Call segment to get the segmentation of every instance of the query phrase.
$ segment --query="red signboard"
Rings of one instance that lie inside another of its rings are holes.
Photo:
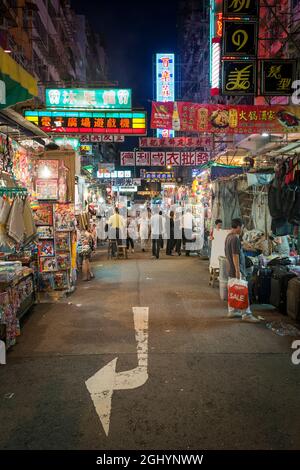
[[[265,132],[272,133],[295,133],[300,132],[300,107],[296,106],[274,105],[275,106],[221,105],[216,105],[198,104],[187,102],[177,102],[177,106],[180,123],[180,131],[231,134],[237,133],[244,134],[261,133]],[[172,129],[172,119],[174,108],[174,102],[164,103],[152,102],[151,128],[160,128],[163,115],[164,128],[168,129]]]

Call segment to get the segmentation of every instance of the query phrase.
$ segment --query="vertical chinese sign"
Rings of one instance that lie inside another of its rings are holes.
[[[257,91],[256,63],[258,46],[258,8],[259,4],[258,0],[224,0],[223,5],[222,51],[222,94],[235,96],[256,95]]]
[[[161,102],[171,102],[175,101],[175,57],[173,53],[156,53],[156,101]],[[164,137],[174,137],[174,130],[161,129],[157,129],[157,137],[161,138]]]

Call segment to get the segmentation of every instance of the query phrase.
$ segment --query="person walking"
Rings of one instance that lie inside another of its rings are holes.
[[[143,212],[140,219],[139,220],[139,232],[141,243],[141,247],[143,252],[145,252],[146,247],[149,237],[149,225],[150,219],[149,221],[148,213],[144,212]]]
[[[80,254],[82,258],[82,267],[83,281],[89,281],[94,278],[94,275],[91,268],[91,264],[90,262],[93,249],[94,241],[93,243],[93,238],[87,227],[85,227],[81,232],[80,241],[81,251],[80,249]]]
[[[166,221],[167,227],[167,240],[166,255],[170,256],[174,255],[172,253],[175,243],[174,242],[175,226],[174,215],[174,211],[170,211],[170,214]]]
[[[137,224],[135,218],[132,217],[128,215],[127,220],[127,239],[126,246],[127,244],[127,249],[129,249],[129,244],[131,248],[131,253],[134,253],[134,242],[137,238]]]
[[[240,239],[243,231],[243,224],[241,220],[237,218],[232,220],[232,227],[231,231],[227,236],[225,242],[225,254],[227,261],[228,280],[234,278],[239,280],[243,278],[246,279],[246,273],[245,258],[242,247]],[[242,320],[254,323],[261,321],[253,315],[250,308],[249,304],[247,310],[245,311],[234,309],[228,307],[228,318],[240,317]]]
[[[124,232],[126,227],[125,223],[124,218],[120,215],[118,207],[115,207],[115,212],[108,220],[108,238],[113,242],[112,245],[112,253],[113,257],[116,254],[117,250],[117,245],[120,244],[120,241],[124,235]],[[123,238],[127,238],[126,236]]]
[[[188,208],[185,212],[182,218],[182,224],[183,240],[186,256],[190,256],[190,250],[186,247],[192,242],[193,226],[193,216],[190,208]]]
[[[160,211],[156,210],[156,211],[151,217],[151,227],[152,249],[152,257],[158,259],[159,259],[159,256],[161,245],[163,238],[164,229],[163,224],[162,211]]]
[[[178,211],[175,216],[174,227],[174,244],[176,252],[179,255],[177,256],[181,256],[182,235],[182,218],[180,213]]]

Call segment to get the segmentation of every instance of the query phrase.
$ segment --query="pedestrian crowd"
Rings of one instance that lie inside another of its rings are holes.
[[[103,224],[103,217],[99,217],[97,233],[98,240],[102,243],[107,240],[111,241],[112,251],[113,256],[116,256],[117,245],[125,242],[128,250],[134,253],[137,241],[139,242],[142,252],[146,252],[151,247],[153,258],[159,259],[161,251],[165,249],[166,255],[172,256],[176,253],[179,257],[183,248],[187,257],[194,246],[191,244],[195,241],[194,226],[194,220],[191,209],[188,209],[183,212],[181,209],[164,212],[156,206],[152,209],[148,208],[143,211],[137,216],[133,215],[129,212],[121,214],[119,208],[116,207],[113,214]]]

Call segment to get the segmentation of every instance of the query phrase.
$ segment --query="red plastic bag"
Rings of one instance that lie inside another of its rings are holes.
[[[249,305],[248,294],[248,285],[247,281],[242,280],[238,279],[230,279],[228,282],[228,306],[233,309],[240,310],[247,310]]]

